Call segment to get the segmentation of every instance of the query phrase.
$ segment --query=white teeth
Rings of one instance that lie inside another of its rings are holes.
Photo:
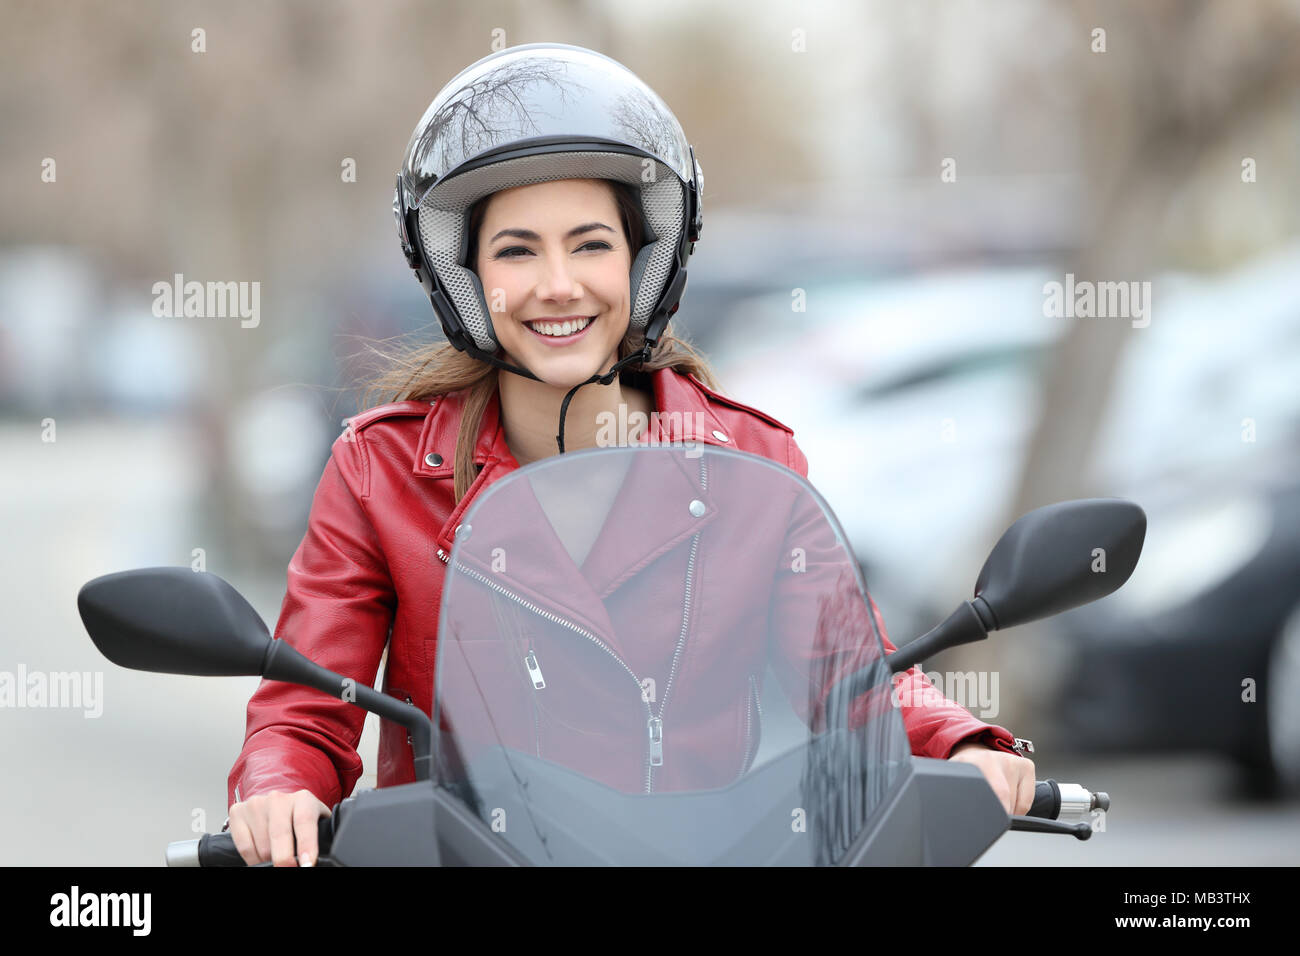
[[[570,335],[585,328],[592,321],[588,317],[574,321],[566,321],[562,323],[530,323],[530,327],[535,331],[545,335],[560,336]]]

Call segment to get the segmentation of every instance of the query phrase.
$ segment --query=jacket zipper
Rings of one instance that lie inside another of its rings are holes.
[[[651,729],[652,749],[649,774],[647,780],[647,792],[653,792],[653,768],[662,765],[663,716],[669,699],[680,657],[685,644],[689,626],[689,612],[695,560],[699,537],[698,533],[693,536],[686,577],[682,621],[680,631],[663,697],[660,703],[658,715],[651,720]]]
[[[496,582],[463,564],[458,564],[458,570],[477,580],[529,610],[550,621],[585,637],[612,657],[630,675],[637,686],[638,695],[645,704],[648,717],[647,726],[649,741],[645,762],[645,792],[650,792],[651,782],[650,772],[651,756],[656,742],[655,737],[656,730],[653,712],[649,702],[645,700],[641,681],[626,663],[596,636],[586,629],[541,608],[503,587]],[[443,554],[440,548],[439,555]]]
[[[535,690],[545,689],[545,683],[530,635],[528,652],[524,662]],[[532,710],[533,716],[536,756],[541,757],[540,718],[540,708],[536,693],[532,697]]]
[[[525,659],[525,665],[528,670],[535,689],[544,689],[545,685],[543,676],[530,641],[529,652]],[[533,712],[533,717],[535,737],[535,751],[537,756],[541,757],[540,723],[537,703],[534,699]],[[449,564],[449,557],[443,549],[437,548],[437,555],[445,564]]]
[[[669,699],[679,661],[688,634],[695,561],[699,542],[699,531],[692,538],[685,582],[682,619],[678,642],[673,657],[668,681],[660,704],[658,716],[651,719],[652,757],[647,777],[647,793],[652,792],[653,786],[653,767],[662,765],[663,716]],[[702,491],[707,491],[707,474],[702,456],[699,461],[699,472]],[[657,762],[654,758],[656,750],[655,742],[657,737]]]
[[[685,584],[682,623],[664,694],[657,717],[644,694],[644,685],[627,664],[595,635],[573,623],[540,608],[479,573],[461,564],[457,568],[544,618],[582,635],[606,652],[626,670],[636,683],[649,716],[647,722],[648,743],[645,767],[645,793],[651,793],[653,789],[653,767],[663,765],[663,716],[687,636],[695,560],[699,538],[698,531],[693,537]],[[707,492],[707,473],[703,457],[699,462],[701,489]],[[437,555],[447,565],[450,559],[442,548],[438,548]]]
[[[752,674],[749,678],[750,688],[750,697],[747,701],[745,741],[745,749],[740,770],[736,779],[743,775],[750,760],[752,743],[752,714],[757,705],[761,722],[761,706],[754,676]]]

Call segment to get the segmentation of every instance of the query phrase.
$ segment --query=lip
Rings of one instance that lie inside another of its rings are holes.
[[[593,316],[577,315],[551,318],[526,320],[524,326],[529,333],[547,345],[553,347],[562,347],[577,341],[590,331],[599,319],[599,313]],[[530,321],[554,321],[559,322],[582,318],[590,318],[588,325],[578,332],[565,336],[548,336],[535,331],[526,323]]]

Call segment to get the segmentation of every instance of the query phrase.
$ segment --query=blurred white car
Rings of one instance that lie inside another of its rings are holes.
[[[944,575],[949,562],[988,548],[998,533],[1036,414],[1039,362],[1066,327],[1066,321],[1043,317],[1041,289],[1047,275],[1037,269],[953,273],[884,281],[854,280],[808,288],[805,312],[793,312],[789,295],[768,295],[735,308],[740,319],[716,335],[711,355],[725,391],[789,424],[809,461],[809,479],[830,503],[867,568],[868,581],[896,640],[910,638],[921,607],[946,603]],[[947,585],[948,596],[965,590],[982,554],[968,560],[959,586]]]

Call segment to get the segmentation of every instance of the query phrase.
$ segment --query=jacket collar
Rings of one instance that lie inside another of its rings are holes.
[[[649,439],[661,442],[700,442],[727,446],[730,437],[695,378],[666,368],[651,373],[655,406],[658,414],[650,423]],[[424,477],[453,478],[453,459],[466,393],[462,391],[439,396],[427,417],[417,447],[412,473]],[[494,393],[486,406],[475,445],[475,465],[486,465],[491,459],[509,463],[511,470],[519,467],[506,442],[500,416],[499,393]]]
[[[412,471],[417,476],[437,478],[454,478],[454,456],[466,395],[464,391],[439,396],[426,418],[417,446]],[[485,410],[475,445],[474,460],[476,465],[485,465],[490,459],[506,457],[518,467],[505,441],[504,430],[500,426],[499,396],[494,392]]]
[[[693,377],[665,368],[650,373],[656,412],[648,424],[647,443],[697,442],[733,448],[731,436],[714,412],[705,393]],[[449,554],[456,527],[481,490],[501,476],[520,467],[507,445],[500,413],[499,393],[494,393],[486,406],[475,445],[474,462],[483,467],[466,495],[453,509],[437,536],[437,547]],[[440,396],[427,416],[417,445],[412,470],[418,477],[454,479],[453,463],[457,436],[463,411],[465,391]],[[627,422],[615,423],[616,437],[619,429],[627,429]]]

